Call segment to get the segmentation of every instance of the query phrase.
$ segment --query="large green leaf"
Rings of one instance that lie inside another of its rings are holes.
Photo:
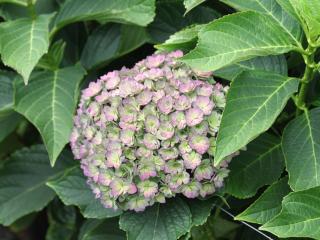
[[[15,75],[13,73],[4,71],[0,71],[0,130],[0,142],[12,132],[17,126],[21,119],[21,116],[12,110],[14,102],[13,85],[13,79]]]
[[[120,228],[126,231],[127,233],[128,240],[146,240],[144,239],[153,240],[175,240],[184,234],[190,229],[191,225],[191,214],[190,210],[188,206],[181,198],[176,198],[167,200],[167,203],[163,204],[156,203],[154,206],[147,208],[144,212],[138,213],[132,211],[126,212],[120,216]]]
[[[10,3],[19,5],[23,6],[27,6],[28,2],[28,0],[0,0],[0,4],[3,3]]]
[[[242,151],[237,157],[233,158],[229,168],[231,170],[226,182],[226,191],[230,194],[239,198],[246,198],[254,196],[259,188],[265,185],[271,184],[279,178],[284,168],[284,159],[281,147],[281,143],[280,139],[269,134],[263,134],[252,142],[248,144],[246,151]]]
[[[184,14],[186,14],[194,8],[196,7],[205,1],[206,0],[184,0],[184,5],[186,9],[186,13]]]
[[[47,54],[44,55],[40,60],[37,65],[38,68],[47,69],[45,70],[50,70],[54,71],[58,69],[60,65],[63,58],[66,45],[66,44],[64,41],[60,40],[55,42],[54,42],[50,48]]]
[[[102,26],[96,29],[89,37],[83,49],[81,56],[81,61],[85,68],[89,69],[106,64],[114,59],[126,54],[130,52],[144,44],[148,39],[145,28],[137,26],[133,26],[117,24],[111,24],[111,23]]]
[[[54,168],[50,167],[48,156],[43,145],[37,145],[28,149],[26,148],[16,152],[5,163],[0,170],[0,223],[4,225],[9,225],[19,218],[32,212],[42,210],[54,197],[56,193],[46,186],[47,181],[62,174],[66,168],[71,166],[74,164],[73,159],[71,154],[66,152],[61,155],[61,158]]]
[[[222,68],[214,72],[214,75],[231,81],[238,75],[242,72],[244,71],[255,70],[260,70],[273,72],[281,74],[287,76],[288,72],[286,59],[284,55],[280,55],[274,56],[270,55],[270,56],[257,57],[241,62],[236,63],[232,65]]]
[[[76,225],[77,215],[76,210],[74,207],[68,206],[63,205],[58,199],[54,199],[57,201],[52,201],[52,202],[49,206],[47,211],[49,226],[46,233],[46,240],[70,240],[74,239],[73,237],[76,231]]]
[[[82,226],[81,227],[78,240],[109,240],[126,240],[126,236],[124,232],[119,228],[118,218],[110,218],[112,219],[100,220],[86,220]]]
[[[293,38],[286,32],[284,32],[282,27],[271,17],[261,13],[248,11],[239,13],[231,14],[207,24],[199,33],[199,40],[196,48],[181,59],[193,68],[206,71],[210,70],[214,71],[221,68],[237,62],[250,59],[257,56],[276,55],[294,50],[300,50],[299,46]]]
[[[83,175],[80,169],[80,166],[77,165],[78,167],[66,172],[64,175],[56,179],[53,179],[46,184],[52,188],[66,205],[75,205],[79,207],[84,217],[89,218],[104,218],[111,217],[119,215],[122,211],[115,211],[111,209],[107,209],[103,207],[99,200],[94,198],[94,195],[91,190],[89,186],[86,182],[86,179]]]
[[[145,26],[150,23],[153,19],[155,15],[155,0],[124,0],[120,1],[116,0],[95,0],[94,2],[91,0],[69,0],[64,3],[57,15],[55,19],[53,32],[59,29],[68,24],[79,21],[97,20],[103,22],[109,21],[125,23],[131,23],[136,24],[141,26]]]
[[[319,38],[320,32],[320,15],[319,11],[320,7],[320,1],[318,0],[289,0],[290,3],[286,3],[286,9],[290,10],[292,13],[292,9],[294,9],[295,13],[304,29],[304,30],[307,35],[308,39],[309,39],[313,42],[320,42]]]
[[[215,155],[215,164],[219,163],[227,156],[243,147],[249,142],[270,127],[284,107],[287,101],[293,93],[297,91],[299,80],[294,78],[287,77],[274,73],[258,71],[248,71],[240,74],[232,83],[227,97],[227,103],[222,118],[217,140],[217,145]]]
[[[214,206],[214,201],[211,197],[211,199],[204,200],[194,199],[188,199],[187,201],[187,205],[188,203],[191,212],[192,218],[192,226],[198,226],[204,224],[209,216],[210,216],[212,210]]]
[[[74,65],[76,66],[51,71],[35,72],[31,77],[29,84],[25,86],[19,77],[15,82],[15,86],[16,90],[15,97],[16,110],[27,118],[31,122],[34,124],[39,131],[43,139],[49,154],[51,165],[54,165],[55,161],[67,142],[72,129],[73,115],[75,108],[79,89],[78,88],[79,84],[85,73],[84,69],[79,65]]]
[[[320,239],[320,204],[319,206],[320,198],[320,187],[316,187],[314,188],[298,192],[291,193],[287,196],[286,196],[282,202],[282,209],[280,213],[275,217],[261,227],[259,228],[262,230],[268,231],[282,238],[293,237],[297,238],[300,237],[307,237],[316,239]]]
[[[31,72],[43,54],[47,52],[49,45],[48,25],[52,15],[40,15],[34,20],[25,18],[6,22],[0,24],[0,43],[2,60],[4,64],[15,69],[18,73],[22,75],[25,83],[27,83]]]
[[[282,199],[290,192],[290,188],[288,184],[288,179],[289,178],[285,177],[268,187],[262,195],[252,204],[244,211],[235,217],[236,220],[240,220],[259,224],[263,224],[270,220],[274,217],[280,212]]]
[[[243,11],[251,10],[266,14],[273,18],[282,28],[282,30],[288,34],[296,43],[299,47],[301,45],[300,42],[302,32],[298,22],[290,15],[278,4],[276,0],[249,0],[245,1],[239,0],[219,0],[233,7],[238,10]]]
[[[319,186],[320,186],[320,114],[320,108],[317,108],[310,111],[305,111],[302,115],[291,121],[285,129],[283,135],[282,143],[284,155],[285,155],[287,170],[289,174],[289,183],[293,190],[297,191]]]
[[[169,36],[186,27],[195,24],[207,23],[220,16],[220,14],[214,10],[208,7],[200,6],[196,8],[188,14],[184,16],[185,9],[182,0],[171,0],[167,1],[165,0],[163,1],[157,1],[156,16],[154,20],[148,27],[148,31],[151,37],[154,42],[159,43],[163,42],[169,38]]]

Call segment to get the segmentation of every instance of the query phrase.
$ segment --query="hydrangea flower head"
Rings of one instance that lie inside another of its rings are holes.
[[[123,68],[118,71],[109,72],[90,84],[87,89],[83,90],[79,106],[74,121],[74,126],[70,141],[75,158],[81,160],[81,166],[94,195],[99,198],[103,206],[107,208],[141,211],[157,202],[164,203],[166,199],[181,194],[188,198],[205,197],[213,193],[219,188],[223,186],[223,180],[228,174],[227,166],[232,156],[227,158],[219,167],[213,165],[213,149],[218,130],[228,88],[218,83],[210,84],[207,80],[212,80],[212,72],[197,72],[176,59],[184,55],[180,50],[166,54],[154,54],[139,62],[131,69]]]

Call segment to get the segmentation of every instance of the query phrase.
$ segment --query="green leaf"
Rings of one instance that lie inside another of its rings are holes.
[[[15,75],[14,73],[4,71],[0,71],[0,130],[1,128],[0,135],[0,142],[6,138],[17,126],[21,120],[21,116],[12,110],[14,102],[13,85],[13,79]]]
[[[0,114],[0,127],[1,131],[0,132],[0,142],[6,138],[9,134],[15,130],[22,119],[20,115],[13,111],[7,110],[9,111],[1,111]]]
[[[58,69],[62,60],[64,54],[65,46],[66,48],[66,43],[61,40],[59,40],[52,44],[52,45],[49,50],[49,52],[42,57],[37,65],[37,67],[48,70],[50,70],[54,71]]]
[[[299,19],[302,26],[303,27],[308,39],[312,42],[320,42],[319,38],[320,32],[320,15],[319,11],[320,7],[320,3],[319,0],[289,0],[290,3],[286,3],[287,9],[291,11],[292,14],[292,9],[294,9],[295,13],[295,14],[298,18]]]
[[[85,73],[84,69],[79,65],[51,71],[35,72],[31,77],[29,84],[25,86],[20,78],[15,81],[15,90],[16,88],[15,98],[16,110],[23,115],[36,126],[42,137],[48,151],[51,165],[54,165],[55,161],[69,139],[73,124],[73,114],[76,106],[76,102],[78,94],[78,86]]]
[[[257,139],[248,144],[246,151],[241,151],[237,157],[233,158],[229,166],[230,172],[226,182],[226,192],[238,198],[248,198],[254,196],[259,188],[272,183],[279,178],[284,168],[284,159],[281,147],[281,139],[266,133],[257,138]]]
[[[201,4],[202,3],[206,1],[204,0],[184,0],[184,5],[186,9],[185,15],[186,14],[194,8]]]
[[[84,217],[89,218],[104,218],[118,216],[122,211],[115,211],[111,209],[104,208],[97,198],[96,200],[89,186],[86,182],[86,179],[81,171],[80,166],[77,167],[68,171],[62,176],[58,178],[50,180],[47,185],[55,191],[64,204],[69,205],[75,205],[79,207]]]
[[[299,83],[298,79],[286,77],[275,73],[256,71],[242,72],[233,82],[228,93],[226,106],[222,118],[217,140],[217,145],[215,155],[215,164],[219,164],[224,158],[240,149],[260,134],[268,129],[273,123],[286,104],[287,101],[293,93],[297,91]]]
[[[292,39],[296,42],[297,46],[301,46],[300,41],[302,33],[300,26],[296,19],[291,16],[278,4],[276,0],[249,0],[245,1],[239,0],[219,0],[240,11],[246,11],[250,10],[262,13],[268,15],[272,18],[282,27],[282,31],[286,32]]]
[[[259,198],[244,211],[235,217],[236,220],[245,221],[259,224],[263,224],[267,222],[277,215],[280,212],[282,199],[290,192],[290,188],[288,184],[288,179],[289,178],[285,177],[269,186]]]
[[[190,229],[191,225],[191,214],[190,210],[188,206],[182,199],[178,198],[170,199],[165,204],[161,204],[157,203],[151,207],[147,208],[144,212],[138,213],[131,211],[126,212],[120,216],[120,228],[126,231],[128,240],[146,240],[144,239],[153,240],[175,240],[184,234]]]
[[[0,4],[3,3],[10,3],[23,6],[27,6],[28,2],[27,4],[27,0],[0,0]]]
[[[213,71],[237,62],[250,59],[257,56],[276,55],[294,50],[301,51],[298,44],[288,33],[283,31],[282,27],[270,16],[256,12],[252,12],[248,11],[239,13],[231,14],[207,24],[199,33],[199,40],[196,48],[182,58],[182,61],[190,65],[195,69],[207,71]]]
[[[108,239],[113,240],[126,240],[126,236],[124,232],[119,228],[118,218],[110,218],[112,219],[100,220],[86,220],[82,226],[81,227],[79,236],[78,240],[104,240]]]
[[[261,227],[259,229],[270,232],[281,238],[292,237],[307,237],[316,239],[320,239],[320,204],[319,206],[320,198],[320,187],[314,188],[302,191],[290,193],[288,196],[286,196],[282,202],[282,209],[280,213],[275,217]]]
[[[27,84],[31,72],[42,56],[47,52],[49,45],[48,25],[52,15],[41,15],[33,20],[25,18],[6,22],[0,24],[0,41],[2,61],[6,65],[15,69],[18,73],[22,75],[25,83]]]
[[[172,35],[163,43],[154,46],[158,49],[166,51],[172,51],[178,49],[185,51],[188,51],[194,47],[195,47],[198,37],[198,32],[206,25],[204,24],[198,24],[185,28],[180,31],[177,32]]]
[[[48,217],[49,226],[47,231],[46,234],[46,240],[72,240],[76,229],[76,223],[77,217],[76,212],[74,207],[66,206],[65,206],[59,201],[53,201],[51,205],[49,205],[49,207],[47,211]]]
[[[210,216],[212,210],[214,206],[214,202],[213,199],[202,200],[196,199],[187,199],[186,201],[189,206],[191,212],[192,218],[192,226],[198,226],[204,224],[209,216]]]
[[[104,65],[109,62],[132,51],[137,48],[144,44],[148,39],[145,28],[137,26],[114,24],[109,23],[98,28],[90,35],[83,49],[81,56],[81,61],[86,69],[90,69]]]
[[[54,197],[55,193],[44,184],[49,180],[62,174],[66,168],[71,166],[74,162],[70,153],[65,152],[61,155],[60,160],[53,169],[49,164],[48,156],[43,145],[37,145],[28,149],[26,148],[16,152],[10,157],[0,169],[0,223],[4,225],[9,225],[19,218],[35,211],[39,211],[45,207]]]
[[[318,186],[320,186],[320,112],[320,108],[316,108],[309,111],[305,111],[302,115],[291,121],[285,129],[283,134],[282,145],[286,161],[286,165],[289,176],[289,184],[294,191],[302,190]]]
[[[214,75],[231,81],[238,75],[242,72],[244,71],[255,70],[259,70],[268,71],[281,74],[287,76],[288,72],[286,59],[284,55],[278,55],[276,56],[271,56],[257,57],[225,67],[218,70],[214,72]]]
[[[155,15],[155,0],[124,0],[120,1],[116,0],[95,0],[94,3],[90,0],[69,0],[64,3],[57,15],[55,19],[53,32],[57,30],[68,24],[80,21],[97,20],[101,22],[111,21],[115,22],[137,24],[137,25],[144,26],[148,25],[153,19]]]
[[[185,9],[182,0],[172,0],[168,1],[164,0],[165,1],[157,1],[156,16],[154,20],[148,27],[148,31],[153,41],[157,43],[161,43],[168,39],[171,35],[184,28],[188,26],[196,24],[207,23],[220,16],[220,14],[214,10],[208,7],[200,6],[191,11],[188,15],[184,16]]]

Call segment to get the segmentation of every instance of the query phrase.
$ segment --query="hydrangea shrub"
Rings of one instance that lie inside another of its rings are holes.
[[[96,198],[100,199],[102,204],[107,208],[118,208],[142,211],[156,202],[163,203],[169,198],[173,197],[177,194],[182,194],[188,198],[205,197],[213,193],[219,188],[223,186],[223,180],[228,174],[227,166],[231,156],[227,158],[218,166],[213,165],[213,152],[222,112],[225,104],[228,87],[217,83],[210,84],[213,80],[211,72],[197,72],[177,60],[184,55],[180,50],[168,53],[154,54],[139,62],[131,69],[123,67],[120,71],[115,70],[102,76],[95,82],[91,82],[89,86],[83,91],[77,113],[74,119],[74,127],[70,141],[75,158],[81,160],[81,167]]]

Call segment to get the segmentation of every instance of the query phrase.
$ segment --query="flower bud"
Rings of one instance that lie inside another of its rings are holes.
[[[127,122],[131,123],[137,120],[137,110],[133,105],[129,104],[119,107],[120,120],[123,122]]]
[[[104,74],[101,78],[101,80],[105,81],[105,85],[108,90],[116,88],[120,82],[119,72],[117,71],[112,71],[114,72],[110,72],[105,75]]]
[[[156,134],[158,129],[160,125],[160,122],[158,118],[154,115],[147,115],[145,119],[145,128],[147,132],[154,134]]]
[[[99,103],[93,102],[92,101],[86,111],[87,113],[90,117],[94,117],[98,115],[100,111],[100,108],[98,104]]]
[[[192,91],[194,90],[196,86],[193,80],[188,80],[184,82],[182,82],[179,86],[179,91],[183,93],[187,93]]]
[[[200,135],[191,135],[189,138],[189,143],[190,147],[200,154],[202,154],[206,153],[209,148],[210,144],[209,140],[206,136]]]
[[[144,137],[143,142],[145,146],[149,149],[154,150],[158,149],[160,147],[160,143],[158,139],[152,134],[148,133],[144,135]]]
[[[149,103],[152,99],[153,95],[151,91],[149,90],[145,90],[143,91],[139,94],[138,94],[136,98],[138,103],[138,104],[143,106]]]
[[[106,120],[109,121],[117,121],[118,119],[118,112],[116,108],[114,107],[106,106],[103,108],[103,112]]]
[[[160,111],[165,114],[169,114],[171,112],[173,105],[173,100],[171,96],[166,96],[162,97],[157,103],[157,106]]]
[[[201,181],[205,179],[208,180],[210,180],[214,173],[214,170],[212,166],[211,165],[209,159],[208,161],[204,160],[196,169],[194,173],[194,177],[199,181]]]
[[[179,153],[177,149],[175,148],[171,148],[167,149],[161,148],[159,151],[159,153],[162,159],[166,161],[168,160],[177,158]]]
[[[166,121],[165,122],[161,122],[159,128],[157,132],[157,135],[158,139],[162,140],[166,140],[172,138],[174,134],[174,127],[169,123],[171,122]]]
[[[122,129],[120,133],[120,139],[124,145],[128,146],[132,146],[134,143],[134,136],[135,132],[133,130],[127,129]]]
[[[188,126],[192,126],[191,127],[196,125],[203,121],[203,113],[199,108],[195,107],[191,108],[186,111],[186,121]]]
[[[83,91],[83,96],[85,99],[89,99],[91,97],[96,95],[100,92],[101,88],[101,84],[98,82],[90,82],[89,87]]]
[[[209,182],[205,183],[201,186],[200,192],[200,196],[204,198],[205,196],[213,194],[215,191],[215,187],[213,183]]]
[[[196,198],[199,194],[201,188],[201,184],[199,182],[193,181],[183,186],[182,190],[182,194],[188,198]]]
[[[202,111],[204,115],[210,115],[213,109],[214,105],[214,104],[210,99],[209,97],[201,96],[197,96],[197,97],[194,103],[193,104],[194,107],[198,107]]]
[[[139,147],[136,151],[136,157],[139,158],[147,158],[151,157],[153,152],[151,151],[153,150],[150,150],[144,147]]]
[[[187,153],[189,153],[193,150],[192,149],[189,145],[188,141],[183,140],[180,144],[179,147],[179,151],[181,155],[183,155]]]
[[[128,192],[129,188],[129,185],[123,181],[123,180],[119,178],[120,179],[114,179],[110,184],[111,191],[110,194],[112,197],[116,198],[123,194]]]
[[[192,170],[196,168],[196,167],[200,165],[201,161],[201,155],[193,151],[191,153],[187,153],[183,155],[182,156],[184,160],[183,161],[184,165],[186,169],[190,169]]]
[[[213,92],[213,88],[212,85],[205,83],[197,87],[196,91],[198,95],[209,97],[211,96]]]
[[[164,62],[165,58],[165,56],[163,55],[157,54],[159,55],[154,55],[147,57],[146,62],[146,66],[149,68],[155,68],[159,66]]]
[[[171,123],[173,126],[179,128],[177,129],[182,129],[186,127],[186,120],[184,112],[180,111],[176,111],[174,112],[170,115]]]
[[[130,198],[127,204],[127,206],[129,210],[133,210],[137,212],[140,212],[145,210],[145,209],[148,205],[148,200],[146,199],[142,196],[135,196]]]
[[[106,154],[107,161],[106,162],[106,166],[110,168],[112,168],[112,167],[116,169],[120,167],[121,163],[121,158],[120,160],[121,155],[117,152],[113,151],[108,151]]]
[[[214,133],[217,132],[218,129],[220,124],[221,118],[221,114],[215,111],[213,111],[210,115],[208,119],[207,120],[210,128]]]
[[[139,168],[139,176],[142,181],[149,179],[151,177],[156,177],[157,175],[157,171],[156,173],[155,167],[150,164],[146,164],[144,165],[140,165]]]
[[[175,109],[181,111],[185,110],[191,107],[191,103],[190,98],[184,95],[179,96],[175,101],[174,104]]]
[[[202,135],[206,136],[209,130],[209,129],[207,121],[205,121],[201,122],[201,123],[197,125],[192,127],[191,130],[190,134],[193,135]]]
[[[140,193],[141,193],[147,198],[153,198],[158,191],[158,186],[155,182],[148,180],[140,182],[139,182],[137,186]]]
[[[166,164],[164,170],[166,173],[175,174],[182,172],[184,169],[184,167],[182,161],[176,160],[169,160]]]

